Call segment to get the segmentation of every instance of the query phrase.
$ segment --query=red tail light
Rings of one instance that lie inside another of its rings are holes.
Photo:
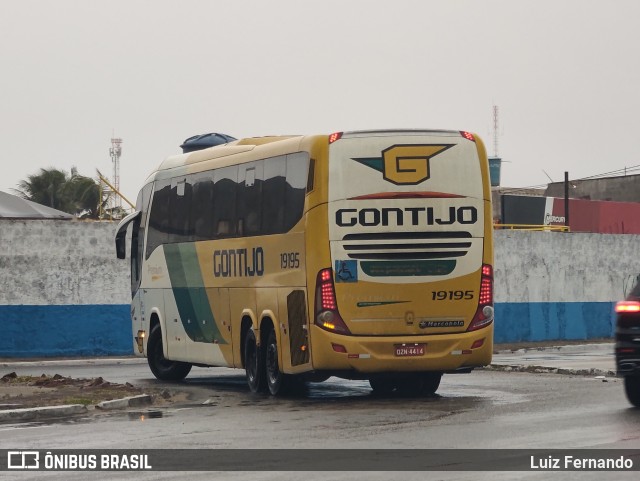
[[[329,144],[331,144],[338,140],[342,137],[343,133],[344,132],[334,132],[336,133],[332,133],[329,137]]]
[[[492,323],[494,318],[493,297],[493,270],[491,265],[483,264],[481,271],[481,279],[479,296],[478,307],[473,319],[468,328],[467,331],[474,331],[487,326]]]
[[[615,308],[615,313],[635,313],[640,312],[640,302],[634,301],[621,301],[616,303]]]
[[[475,138],[473,134],[469,132],[464,131],[460,131],[460,134],[465,138],[468,140],[475,142]]]
[[[317,276],[316,283],[315,310],[315,324],[328,331],[343,334],[350,334],[350,332],[340,315],[338,310],[333,279],[332,269],[329,268],[320,270]]]

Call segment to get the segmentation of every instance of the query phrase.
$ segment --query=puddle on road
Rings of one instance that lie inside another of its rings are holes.
[[[22,422],[0,424],[0,431],[9,430],[23,429],[47,427],[53,427],[59,425],[71,425],[90,422],[94,420],[93,416],[82,415],[77,417],[60,418],[40,419]]]
[[[62,418],[38,419],[23,422],[7,423],[0,424],[0,431],[20,429],[51,427],[62,425],[69,425],[91,423],[107,421],[116,418],[127,418],[131,421],[140,422],[164,418],[170,415],[167,410],[151,409],[150,410],[122,411],[112,411],[108,412],[94,411],[90,411],[86,414]]]
[[[151,419],[156,419],[163,418],[165,413],[160,410],[150,410],[144,411],[127,412],[127,415],[130,421],[135,421],[144,422]]]
[[[305,388],[291,395],[275,398],[267,394],[256,394],[250,393],[243,376],[229,376],[222,378],[201,377],[185,382],[182,387],[193,386],[194,390],[184,389],[190,397],[169,407],[104,412],[92,410],[77,417],[36,420],[20,423],[0,425],[0,431],[14,429],[24,429],[50,426],[86,423],[107,422],[114,419],[122,419],[134,422],[144,422],[166,418],[182,410],[202,410],[206,408],[216,412],[223,408],[239,409],[278,410],[291,412],[304,411],[308,409],[332,411],[338,409],[358,410],[365,407],[381,414],[398,409],[403,410],[414,410],[425,409],[436,412],[440,411],[455,412],[467,409],[476,409],[481,406],[517,404],[528,401],[530,397],[494,387],[482,387],[472,384],[443,384],[435,396],[423,398],[402,397],[398,395],[380,396],[374,395],[367,381],[347,381],[336,378],[320,383],[308,383]]]

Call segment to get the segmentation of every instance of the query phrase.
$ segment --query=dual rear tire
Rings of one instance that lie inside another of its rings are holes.
[[[264,367],[264,355],[260,345],[257,344],[254,328],[250,328],[245,337],[244,352],[244,362],[247,382],[250,389],[253,393],[263,392],[265,389],[266,375]]]
[[[250,389],[253,393],[269,392],[271,395],[276,396],[291,392],[292,388],[297,384],[294,376],[289,375],[282,373],[279,367],[277,338],[274,330],[270,329],[266,337],[266,341],[262,345],[258,345],[254,329],[250,328],[245,338],[244,351],[244,360],[247,382]]]

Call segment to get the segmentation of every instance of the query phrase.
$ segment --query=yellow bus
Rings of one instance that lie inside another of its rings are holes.
[[[457,131],[418,130],[344,131],[327,135],[261,137],[236,140],[227,137],[223,144],[170,157],[150,176],[138,196],[136,212],[121,221],[116,234],[117,257],[125,258],[127,230],[131,224],[131,268],[133,347],[137,355],[146,356],[152,373],[161,380],[183,380],[193,365],[244,368],[251,392],[283,393],[307,381],[320,382],[331,376],[368,380],[375,394],[430,395],[436,392],[443,373],[467,372],[491,362],[493,339],[493,261],[491,197],[488,164],[483,143],[475,134]]]

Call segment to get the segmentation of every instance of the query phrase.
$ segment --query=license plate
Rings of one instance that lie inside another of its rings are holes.
[[[426,348],[426,344],[396,344],[395,347],[395,356],[399,357],[420,356],[424,356]]]

